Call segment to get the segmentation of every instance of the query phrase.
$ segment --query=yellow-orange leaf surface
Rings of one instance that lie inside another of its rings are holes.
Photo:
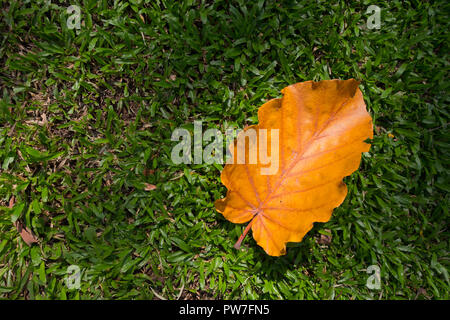
[[[347,188],[342,179],[358,169],[362,153],[369,151],[370,144],[363,142],[373,136],[372,119],[368,113],[357,80],[329,80],[317,82],[309,81],[288,86],[282,90],[283,98],[270,100],[259,108],[258,115],[259,125],[248,127],[258,132],[262,129],[268,129],[268,144],[259,143],[253,144],[246,148],[265,148],[270,150],[270,129],[279,129],[279,158],[278,169],[275,174],[261,175],[261,168],[269,166],[259,162],[255,164],[227,164],[221,174],[221,180],[228,190],[226,197],[215,202],[216,208],[225,218],[234,223],[249,223],[236,245],[238,248],[246,233],[251,229],[254,239],[269,255],[276,256],[286,254],[286,242],[299,242],[312,227],[314,222],[325,222],[329,220],[333,210],[343,202],[347,194]],[[236,143],[230,150],[236,156]]]

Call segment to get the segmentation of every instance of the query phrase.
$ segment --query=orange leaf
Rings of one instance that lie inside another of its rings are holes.
[[[259,108],[258,114],[259,124],[248,128],[238,136],[237,140],[242,139],[248,129],[254,129],[258,134],[267,128],[267,143],[249,143],[245,150],[244,158],[239,157],[239,142],[230,148],[235,164],[227,164],[221,174],[221,180],[228,190],[226,198],[217,200],[215,204],[216,208],[225,218],[234,223],[249,223],[234,247],[239,247],[247,232],[251,229],[255,240],[269,255],[278,256],[286,254],[286,242],[299,242],[312,227],[314,222],[325,222],[329,220],[333,210],[343,202],[347,194],[347,188],[342,179],[358,169],[362,152],[368,152],[371,145],[363,141],[373,137],[372,120],[366,109],[362,94],[358,87],[359,81],[351,80],[329,80],[317,82],[309,81],[288,86],[282,90],[283,98],[270,100]],[[271,148],[272,139],[270,133],[274,129],[278,129],[279,137],[279,156],[273,160],[279,168],[272,174],[263,173],[262,169],[267,168],[271,165],[260,160],[251,165],[249,153],[255,151],[260,156],[262,151],[276,156],[276,150]],[[238,159],[245,160],[245,164],[239,164]]]

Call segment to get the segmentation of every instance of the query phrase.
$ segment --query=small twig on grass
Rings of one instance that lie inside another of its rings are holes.
[[[185,284],[184,279],[182,285],[182,286],[178,295],[176,299],[177,300],[179,300],[183,292]]]
[[[160,295],[153,290],[153,288],[150,288],[154,295],[161,300],[166,300],[168,299]]]

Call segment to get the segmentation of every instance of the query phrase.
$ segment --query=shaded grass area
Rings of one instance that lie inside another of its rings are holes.
[[[185,1],[181,2],[136,0],[90,1],[1,1],[0,151],[0,298],[14,299],[264,299],[449,299],[448,175],[449,153],[448,124],[449,120],[448,5],[445,1],[388,1],[375,3],[381,8],[381,29],[367,29],[369,1],[283,1]],[[192,130],[194,120],[203,121],[203,128],[243,127],[257,122],[257,108],[268,99],[279,97],[281,88],[298,81],[357,78],[376,127],[371,151],[363,156],[360,170],[345,179],[350,193],[328,223],[317,223],[301,243],[289,245],[285,257],[268,257],[249,235],[239,251],[232,247],[245,226],[231,224],[215,211],[213,203],[227,192],[220,182],[221,165],[175,165],[171,160],[171,131],[180,127]],[[23,242],[12,222],[18,220],[31,229],[40,241],[30,247]],[[81,10],[81,29],[68,29],[66,8],[77,4]],[[71,264],[81,268],[80,289],[69,289],[64,279]],[[366,286],[372,265],[379,267],[381,289],[370,289]],[[146,191],[147,184],[155,184],[156,190]]]

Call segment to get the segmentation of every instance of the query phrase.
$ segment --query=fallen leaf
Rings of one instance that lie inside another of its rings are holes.
[[[329,80],[317,82],[309,81],[288,86],[282,90],[283,97],[271,100],[260,107],[258,113],[259,124],[248,128],[256,130],[259,135],[260,129],[267,129],[267,143],[251,143],[246,148],[245,160],[249,159],[248,152],[255,151],[259,155],[271,149],[271,129],[279,129],[279,147],[278,168],[274,174],[262,174],[261,169],[271,166],[260,161],[253,165],[246,161],[244,165],[235,163],[239,157],[236,140],[230,149],[235,164],[226,164],[221,174],[221,181],[228,189],[226,197],[215,202],[216,209],[228,220],[234,223],[245,223],[250,221],[234,247],[238,248],[250,228],[256,242],[270,255],[277,256],[286,254],[286,242],[299,242],[312,227],[314,222],[325,222],[329,220],[333,210],[343,202],[347,194],[347,188],[342,179],[358,169],[362,152],[368,152],[371,145],[363,141],[373,137],[373,129],[372,120],[366,109],[362,94],[358,88],[359,82],[351,80]]]
[[[420,295],[423,295],[426,299],[430,299],[431,298],[427,295],[427,291],[423,288],[419,287],[421,288],[417,289],[417,293],[415,297],[416,300]]]
[[[38,243],[38,238],[34,235],[33,234],[31,230],[26,227],[18,220],[17,219],[14,223],[14,225],[22,238],[25,242],[26,244],[30,246],[34,243]]]
[[[144,177],[145,175],[146,177],[154,174],[155,170],[153,169],[147,169],[147,168],[143,170]]]
[[[332,240],[332,236],[330,235],[321,234],[318,240],[318,244],[325,245],[330,245]],[[328,233],[332,232],[329,230],[324,230],[327,231]]]
[[[10,199],[8,206],[9,209],[12,209],[14,205],[15,201],[15,197],[13,195]]]
[[[156,189],[157,187],[155,185],[147,183],[145,183],[145,185],[144,190],[147,191],[151,191]]]
[[[36,243],[38,242],[38,238],[34,236],[32,232],[27,228],[18,220],[14,221],[14,225],[22,238],[30,247],[32,243]],[[12,209],[14,205],[15,201],[15,197],[13,195],[10,199],[8,206],[10,210],[11,209]]]

